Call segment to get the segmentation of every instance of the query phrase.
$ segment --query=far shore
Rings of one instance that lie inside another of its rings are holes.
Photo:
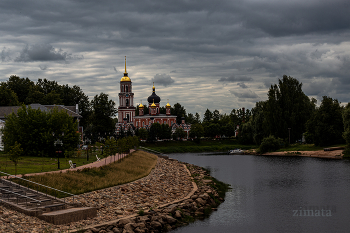
[[[333,159],[342,159],[343,157],[343,150],[336,150],[330,151],[319,150],[315,151],[293,151],[273,152],[268,152],[261,155],[268,156],[293,156],[312,157],[320,158]]]

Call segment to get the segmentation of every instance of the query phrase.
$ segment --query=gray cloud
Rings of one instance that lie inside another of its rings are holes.
[[[247,101],[247,98],[250,102],[249,98],[250,99],[258,100],[259,98],[259,96],[255,93],[253,91],[249,90],[242,91],[230,90],[230,93],[235,96],[241,101]]]
[[[174,83],[175,82],[171,77],[170,75],[164,74],[156,74],[152,80],[154,82],[157,84],[159,84],[165,86],[165,87]]]
[[[245,83],[241,82],[243,83],[237,83],[238,86],[244,89],[248,88],[248,87]]]
[[[10,52],[5,46],[0,53],[0,57],[2,62],[7,62],[11,60],[10,53]]]
[[[232,76],[234,75],[227,77],[223,77],[218,80],[220,82],[230,82],[245,81],[250,81],[254,80],[250,77],[244,76],[245,75],[241,76]]]
[[[312,0],[306,1],[294,0],[286,1],[264,0],[259,1],[241,0],[237,1],[227,0],[218,1],[202,0],[165,2],[161,0],[139,1],[112,1],[98,2],[90,0],[84,1],[59,1],[47,0],[46,4],[20,0],[2,2],[0,9],[0,34],[1,62],[6,62],[6,66],[0,67],[1,73],[0,81],[4,81],[12,74],[33,79],[42,78],[49,78],[60,83],[79,85],[90,97],[105,91],[118,103],[118,85],[124,69],[124,56],[128,56],[128,71],[134,85],[135,101],[149,95],[152,80],[165,87],[156,90],[164,94],[172,92],[171,101],[181,103],[189,111],[205,111],[206,108],[229,112],[235,107],[252,107],[258,99],[257,94],[265,97],[269,87],[285,74],[297,78],[303,85],[305,93],[321,99],[321,95],[328,95],[343,102],[349,102],[350,44],[350,26],[349,1],[342,0],[326,1]],[[32,61],[45,61],[41,66],[32,66]],[[191,92],[182,88],[191,85]],[[30,45],[23,48],[24,43]]]
[[[48,44],[37,44],[30,47],[27,45],[24,47],[19,56],[15,58],[15,62],[25,62],[46,61],[64,61],[72,55],[67,53],[68,52],[63,52],[62,49],[55,49],[52,45]]]
[[[47,65],[39,65],[39,68],[42,70],[46,70],[47,69]]]

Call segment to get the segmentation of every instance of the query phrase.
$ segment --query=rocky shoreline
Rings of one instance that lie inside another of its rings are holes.
[[[217,184],[224,185],[226,190],[228,186],[216,180],[209,176],[208,172],[197,166],[187,164],[187,168],[188,168],[194,181],[195,191],[186,198],[182,200],[153,209],[148,211],[140,212],[136,215],[121,219],[111,224],[105,224],[87,229],[81,230],[78,232],[93,233],[147,233],[166,232],[188,224],[198,219],[202,219],[209,216],[211,212],[216,210],[218,206],[224,201],[224,190],[218,191]]]
[[[0,206],[0,231],[3,232],[164,232],[185,224],[192,221],[196,218],[201,218],[206,216],[220,204],[224,200],[217,190],[216,185],[221,183],[214,179],[202,168],[187,164],[186,166],[182,163],[178,161],[170,159],[158,158],[157,165],[148,176],[133,182],[126,184],[75,196],[82,206],[96,207],[98,211],[97,217],[64,225],[53,225],[33,217],[28,216]],[[71,201],[68,197],[66,200]]]

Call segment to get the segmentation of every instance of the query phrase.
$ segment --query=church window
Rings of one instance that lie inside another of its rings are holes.
[[[126,106],[129,106],[129,99],[126,99]]]

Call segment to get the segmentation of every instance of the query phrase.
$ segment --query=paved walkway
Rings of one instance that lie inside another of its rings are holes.
[[[129,154],[117,154],[113,156],[109,156],[105,158],[100,159],[100,161],[97,161],[87,164],[74,168],[60,170],[54,171],[45,172],[39,173],[35,173],[25,174],[25,176],[44,175],[42,174],[53,173],[57,173],[70,171],[74,171],[86,168],[94,168],[104,166],[108,164],[112,163],[115,161],[117,161],[127,156]],[[135,150],[131,149],[133,150],[130,150],[130,153],[134,152]],[[20,174],[16,176],[19,177],[23,177]],[[3,176],[0,178],[7,178],[7,176]]]

